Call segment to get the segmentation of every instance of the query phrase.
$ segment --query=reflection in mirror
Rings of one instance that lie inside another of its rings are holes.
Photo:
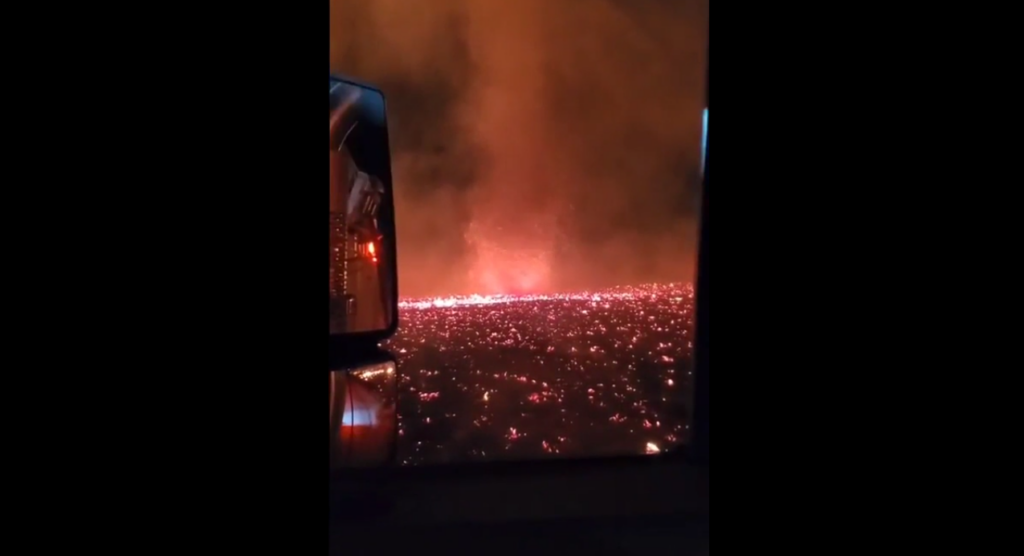
[[[390,329],[395,317],[395,270],[393,266],[394,232],[393,212],[390,196],[390,160],[384,99],[379,91],[331,78],[330,98],[330,334],[340,334],[384,331]]]
[[[397,436],[397,422],[395,408],[397,389],[396,367],[393,361],[330,372],[330,466],[332,470],[350,467],[370,467],[390,465],[394,461]]]

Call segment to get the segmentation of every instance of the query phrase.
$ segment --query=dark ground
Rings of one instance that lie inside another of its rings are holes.
[[[689,284],[662,284],[565,295],[403,301],[399,333],[384,345],[399,361],[398,413],[400,422],[399,461],[406,465],[453,462],[640,454],[665,451],[687,440],[692,381],[693,289]]]

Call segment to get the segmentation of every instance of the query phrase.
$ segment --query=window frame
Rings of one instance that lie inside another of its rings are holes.
[[[627,468],[639,471],[668,463],[680,465],[684,480],[688,485],[680,507],[697,508],[696,512],[707,511],[708,503],[709,443],[709,313],[710,258],[709,177],[710,129],[705,129],[699,234],[697,276],[695,281],[696,309],[694,366],[695,370],[693,433],[687,444],[659,455],[635,455],[533,460],[452,463],[417,466],[401,466],[373,469],[346,469],[331,473],[329,485],[332,517],[336,508],[355,498],[372,497],[382,489],[393,492],[391,486],[427,484],[440,480],[456,480],[485,476],[504,477],[530,477],[563,473],[572,474],[598,469]],[[710,40],[706,51],[705,108],[710,111]]]

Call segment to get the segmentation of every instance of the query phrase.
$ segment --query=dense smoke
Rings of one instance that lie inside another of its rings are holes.
[[[427,3],[404,0],[331,0],[331,71],[377,84],[388,95],[398,230],[400,289],[402,296],[536,292],[691,279],[695,256],[700,157],[701,114],[704,104],[708,0],[435,0]]]

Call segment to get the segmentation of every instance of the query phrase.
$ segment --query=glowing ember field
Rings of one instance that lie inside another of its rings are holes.
[[[400,461],[404,464],[440,463],[453,461],[593,456],[654,453],[672,448],[687,439],[692,385],[693,288],[687,284],[660,284],[562,295],[473,297],[402,301],[400,331],[385,346],[399,358]]]

